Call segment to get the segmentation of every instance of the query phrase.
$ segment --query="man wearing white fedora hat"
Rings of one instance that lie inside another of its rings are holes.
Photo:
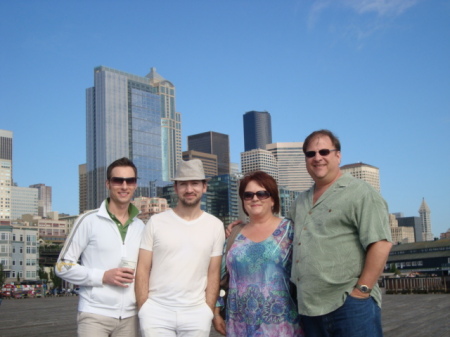
[[[135,286],[137,305],[142,335],[146,337],[151,336],[158,336],[209,337],[213,312],[219,289],[221,258],[224,240],[224,230],[223,223],[215,217],[201,210],[200,203],[202,196],[207,191],[207,184],[202,163],[198,158],[188,161],[181,161],[173,178],[175,191],[178,196],[178,202],[175,208],[151,217],[147,224],[142,237],[137,268]]]

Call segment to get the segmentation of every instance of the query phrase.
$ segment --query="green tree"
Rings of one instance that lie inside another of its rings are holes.
[[[47,283],[49,278],[49,276],[47,272],[46,273],[42,266],[39,266],[38,274],[40,279],[41,280],[46,282],[44,283]]]
[[[3,265],[4,264],[0,263],[0,287],[1,289],[3,285],[6,278],[4,271]]]
[[[393,274],[397,275],[401,274],[401,271],[396,267],[395,263],[392,263],[390,266],[390,272],[395,273]]]
[[[50,280],[52,281],[54,289],[55,288],[60,288],[62,283],[62,279],[57,276],[52,268],[50,271]]]

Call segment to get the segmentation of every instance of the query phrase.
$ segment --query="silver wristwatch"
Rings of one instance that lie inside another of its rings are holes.
[[[356,283],[355,288],[359,289],[362,293],[369,294],[373,290],[371,289],[366,285],[363,285],[357,284]]]

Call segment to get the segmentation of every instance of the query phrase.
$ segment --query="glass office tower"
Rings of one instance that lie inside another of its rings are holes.
[[[250,111],[243,114],[244,134],[244,145],[245,151],[249,151],[255,149],[265,149],[267,144],[271,144],[272,140],[271,117],[269,112],[265,111],[261,112],[257,111]]]
[[[96,209],[107,196],[107,191],[105,186],[106,176],[106,170],[109,164],[122,157],[128,157],[134,162],[138,170],[138,188],[134,196],[156,196],[156,187],[161,185],[173,176],[177,162],[181,157],[181,121],[180,114],[175,112],[175,89],[173,85],[157,74],[153,67],[147,77],[142,77],[101,66],[94,69],[94,87],[86,89],[87,161],[87,209]],[[170,128],[166,127],[166,123],[170,124]],[[180,139],[179,144],[176,137]]]

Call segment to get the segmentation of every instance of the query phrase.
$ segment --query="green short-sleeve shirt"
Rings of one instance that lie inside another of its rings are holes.
[[[352,291],[362,271],[365,260],[366,250],[369,244],[383,240],[392,241],[388,217],[388,208],[386,203],[378,192],[369,184],[346,173],[341,176],[333,185],[329,187],[313,206],[314,186],[309,190],[302,193],[291,208],[289,216],[295,223],[294,227],[292,280],[297,286],[299,313],[308,316],[317,316],[329,313],[342,306],[348,293]],[[377,284],[370,294],[381,307],[381,293]]]
[[[111,218],[116,224],[120,233],[123,243],[125,240],[129,224],[132,223],[134,218],[139,214],[139,210],[137,208],[134,204],[130,203],[128,209],[129,218],[125,224],[122,224],[109,210],[109,198],[107,198],[106,201],[106,209]]]

